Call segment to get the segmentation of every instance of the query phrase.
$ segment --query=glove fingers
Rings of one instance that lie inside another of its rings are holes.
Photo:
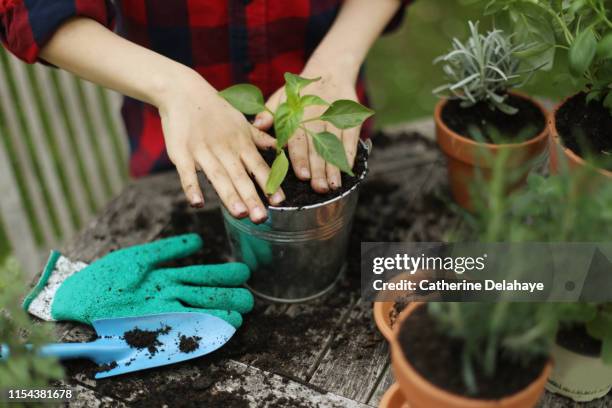
[[[184,312],[205,313],[219,318],[227,322],[236,328],[238,328],[242,325],[243,319],[240,313],[234,311],[228,310],[208,309],[204,309],[189,307],[181,306],[180,309],[177,309],[177,312]]]
[[[196,252],[202,248],[203,243],[199,235],[195,234],[186,234],[163,239],[149,243],[131,247],[115,252],[114,256],[120,253],[124,256],[133,256],[135,261],[143,261],[149,264],[157,264],[188,256]]]
[[[210,286],[212,287],[217,286],[221,287],[228,286],[239,286],[245,283],[249,279],[250,272],[247,266],[241,263],[228,263],[216,265],[196,265],[179,268],[158,269],[155,273],[163,273],[170,279],[188,285]]]
[[[246,313],[252,310],[254,303],[253,295],[247,289],[241,288],[217,288],[186,286],[182,286],[175,289],[175,297],[187,305],[197,307],[211,309],[234,310],[240,313]]]

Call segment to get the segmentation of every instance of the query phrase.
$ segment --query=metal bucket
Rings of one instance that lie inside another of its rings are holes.
[[[367,174],[367,162],[366,168],[357,184],[340,196],[326,202],[304,207],[269,207],[269,217],[265,223],[257,225],[246,219],[239,220],[233,217],[223,208],[224,221],[234,260],[246,263],[252,272],[247,287],[257,296],[277,302],[292,303],[304,302],[321,296],[332,289],[341,276],[345,263],[349,238],[353,217],[358,200],[358,187]]]

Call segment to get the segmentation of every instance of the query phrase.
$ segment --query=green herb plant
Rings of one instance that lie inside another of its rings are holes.
[[[264,98],[260,89],[250,84],[238,84],[221,91],[220,95],[230,103],[234,108],[247,115],[254,115],[266,111],[273,115],[277,154],[271,168],[271,172],[266,184],[265,194],[274,194],[279,188],[286,176],[289,166],[289,162],[284,150],[288,142],[299,128],[312,138],[314,146],[317,152],[325,161],[334,165],[347,174],[354,176],[346,156],[342,142],[332,133],[325,131],[316,133],[308,129],[307,124],[313,121],[322,121],[330,123],[339,129],[347,129],[359,126],[368,118],[373,115],[373,111],[352,100],[338,100],[331,103],[315,95],[302,94],[303,89],[321,78],[309,79],[289,73],[284,73],[286,101],[280,104],[275,113],[265,106]],[[321,116],[308,118],[304,117],[305,108],[314,105],[327,106],[325,111]]]
[[[518,110],[507,103],[509,89],[522,87],[530,79],[535,67],[521,72],[521,60],[515,55],[525,50],[527,45],[513,43],[511,36],[506,35],[502,30],[496,29],[483,34],[479,30],[479,23],[469,21],[470,36],[465,43],[456,38],[452,40],[452,48],[448,53],[437,58],[433,63],[443,63],[443,70],[447,83],[437,88],[433,92],[439,96],[461,100],[461,106],[467,108],[475,105],[480,102],[487,103],[492,110],[496,109],[510,115],[516,114]]]
[[[612,6],[608,0],[467,0],[471,3],[481,3],[485,8],[485,14],[494,16],[497,25],[513,31],[517,36],[517,40],[529,46],[517,55],[530,63],[552,69],[557,55],[566,55],[570,77],[576,85],[588,93],[588,101],[597,100],[612,111]]]
[[[561,321],[584,320],[589,311],[566,304],[523,302],[519,303],[503,302],[486,304],[471,302],[458,303],[450,302],[432,302],[427,304],[429,314],[436,321],[439,332],[461,341],[462,378],[468,392],[472,395],[479,393],[476,372],[482,373],[485,377],[492,378],[500,368],[500,358],[512,360],[519,364],[525,365],[539,358],[544,359],[548,357]]]
[[[53,341],[53,336],[49,328],[41,324],[35,324],[21,307],[21,298],[24,288],[21,271],[15,259],[10,257],[0,264],[0,344],[6,344],[10,350],[8,359],[0,359],[0,383],[2,387],[11,388],[37,388],[49,386],[50,381],[62,379],[63,375],[63,370],[55,358],[39,357],[34,351],[25,348],[25,343],[32,344],[34,350],[41,345]],[[0,350],[0,355],[4,356],[5,350]]]
[[[507,173],[503,162],[508,159],[501,154],[496,160],[490,182],[479,181],[475,212],[462,212],[463,226],[452,240],[491,242],[608,242],[612,225],[612,183],[593,183],[586,185],[584,180],[594,180],[594,169],[583,170],[584,174],[567,172],[547,177],[537,174],[530,174],[525,187],[509,195],[505,193]],[[473,367],[479,365],[487,376],[494,373],[499,353],[514,355],[518,358],[528,358],[545,354],[560,325],[584,324],[589,335],[602,341],[602,358],[605,363],[612,364],[612,303],[538,303],[489,304],[431,305],[430,309],[451,335],[464,340],[464,380],[472,391],[476,386],[473,374]]]

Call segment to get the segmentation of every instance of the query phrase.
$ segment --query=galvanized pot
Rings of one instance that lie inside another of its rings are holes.
[[[352,221],[358,200],[358,187],[367,174],[367,163],[366,169],[355,186],[341,195],[323,203],[301,207],[269,207],[269,217],[265,223],[257,225],[247,219],[237,220],[223,208],[224,221],[234,260],[246,263],[252,272],[247,286],[254,294],[268,300],[287,303],[296,303],[311,300],[321,296],[332,289],[341,276],[344,267]]]

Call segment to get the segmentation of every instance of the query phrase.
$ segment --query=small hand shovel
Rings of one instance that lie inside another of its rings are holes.
[[[203,356],[223,346],[235,334],[235,328],[220,318],[205,313],[171,313],[145,316],[97,320],[93,322],[93,327],[99,337],[96,341],[85,343],[59,343],[42,346],[38,353],[43,356],[52,356],[62,359],[86,358],[110,369],[96,373],[95,378],[99,379],[141,370],[175,363]],[[134,348],[128,344],[124,338],[124,333],[137,329],[159,333],[153,351],[148,348]],[[183,336],[191,341],[189,351],[181,350],[180,344]],[[8,356],[6,347],[2,347],[2,354],[0,360]]]

